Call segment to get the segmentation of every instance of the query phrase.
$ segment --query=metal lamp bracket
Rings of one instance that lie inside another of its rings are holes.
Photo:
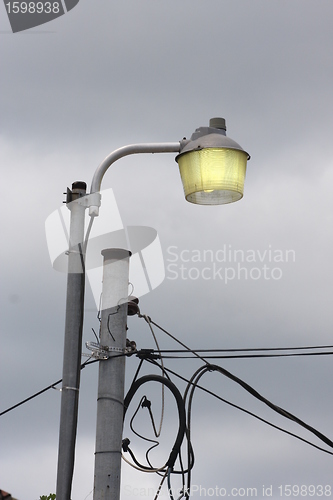
[[[101,195],[99,192],[95,192],[84,196],[77,199],[76,202],[80,205],[86,208],[93,206],[100,207],[101,205]]]
[[[90,342],[86,342],[86,348],[93,352],[92,353],[91,355],[89,354],[83,353],[84,356],[92,356],[93,357],[97,359],[104,360],[108,359],[108,358],[112,357],[112,353],[120,353],[124,354],[129,353],[133,351],[133,347],[127,347],[123,349],[121,348],[108,346],[104,346],[99,344],[98,343],[89,341]]]

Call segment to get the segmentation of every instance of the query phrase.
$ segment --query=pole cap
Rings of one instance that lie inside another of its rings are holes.
[[[216,118],[211,118],[209,122],[209,127],[225,130],[226,132],[226,122],[224,118],[218,117],[214,117]]]
[[[83,181],[77,181],[73,183],[72,184],[72,190],[76,190],[74,189],[86,191],[87,187],[87,184]]]
[[[101,251],[101,253],[105,260],[120,260],[127,259],[133,254],[128,250],[117,248],[111,248],[109,249],[105,249]]]

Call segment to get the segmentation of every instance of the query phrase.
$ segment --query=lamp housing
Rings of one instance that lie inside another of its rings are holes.
[[[192,203],[206,205],[225,204],[240,200],[243,196],[247,162],[250,158],[249,154],[242,149],[240,145],[226,135],[226,126],[224,118],[214,118],[210,120],[209,127],[199,127],[192,135],[190,141],[185,142],[176,158],[179,168],[186,200]]]

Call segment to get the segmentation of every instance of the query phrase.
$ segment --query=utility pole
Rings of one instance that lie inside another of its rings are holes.
[[[124,405],[125,357],[121,354],[125,353],[128,300],[129,258],[131,254],[128,250],[118,249],[108,249],[101,252],[104,258],[103,267],[103,283],[101,321],[100,342],[101,349],[108,351],[110,358],[99,361],[99,372],[97,410],[97,423],[95,457],[94,500],[118,500],[120,496],[121,454]]]
[[[104,159],[95,172],[92,181],[90,194],[86,196],[86,184],[82,182],[74,183],[68,193],[67,205],[71,212],[69,247],[69,265],[68,270],[63,378],[60,423],[56,500],[70,500],[74,461],[78,409],[82,339],[85,276],[83,247],[85,208],[89,207],[89,217],[97,217],[99,212],[101,183],[104,175],[110,166],[125,156],[142,153],[178,153],[176,160],[179,166],[186,199],[192,203],[206,205],[215,205],[233,202],[242,199],[247,160],[251,158],[237,143],[226,136],[225,119],[213,118],[207,127],[201,127],[195,130],[190,139],[176,142],[132,144],[115,150]],[[123,354],[126,346],[126,327],[128,292],[128,272],[130,251],[114,249],[104,251],[104,285],[101,328],[101,345],[107,347],[108,359],[100,361],[97,418],[94,500],[119,499],[124,387],[125,358],[116,354]],[[116,479],[111,483],[111,470],[116,472]]]
[[[78,181],[72,184],[72,191],[68,190],[67,197],[67,206],[71,212],[68,259],[67,292],[64,349],[60,423],[57,480],[56,494],[57,500],[69,500],[71,496],[71,490],[74,465],[75,447],[78,411],[82,341],[85,277],[83,247],[85,212],[85,206],[78,201],[86,195],[86,183]]]

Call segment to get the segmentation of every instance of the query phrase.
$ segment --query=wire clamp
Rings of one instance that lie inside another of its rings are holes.
[[[139,359],[149,359],[153,360],[160,359],[162,355],[154,353],[154,349],[142,349],[138,351],[137,352],[136,354]]]

